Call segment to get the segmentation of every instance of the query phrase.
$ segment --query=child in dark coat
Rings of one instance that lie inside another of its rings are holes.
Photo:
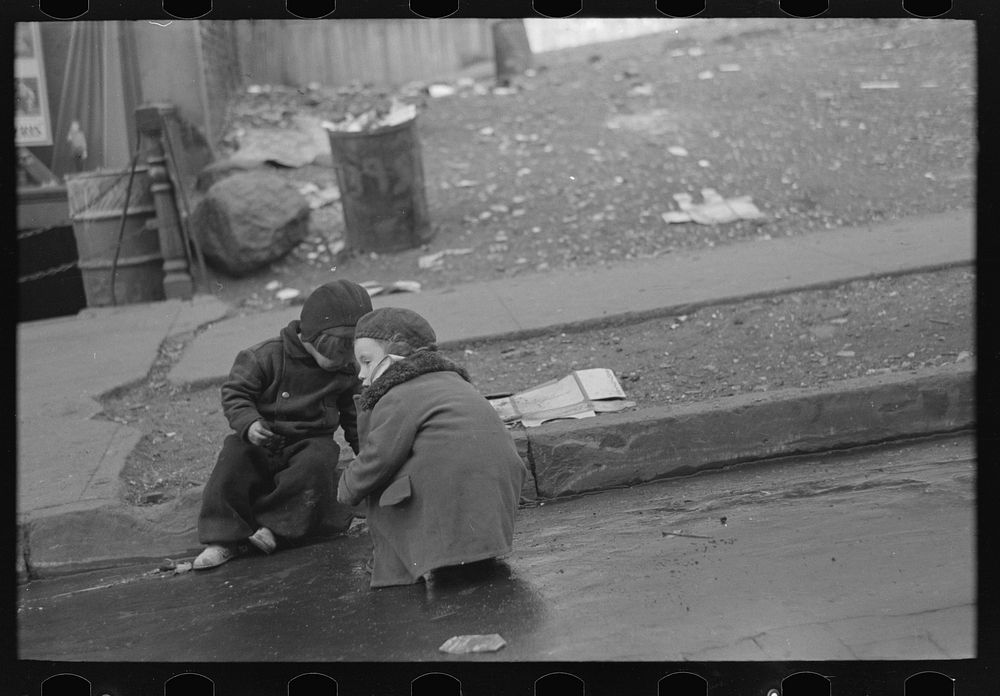
[[[361,390],[353,354],[353,333],[357,320],[372,309],[370,296],[362,286],[342,279],[320,286],[305,300],[300,317],[283,329],[279,335],[240,352],[221,391],[223,412],[235,432],[227,437],[204,492],[198,524],[200,542],[208,545],[192,564],[195,569],[212,568],[248,551],[251,545],[268,554],[279,545],[322,531],[342,531],[351,521],[351,510],[336,501],[336,468],[341,450],[332,437],[339,426],[355,454],[359,451],[356,409],[353,398]]]
[[[375,550],[371,587],[413,584],[430,571],[495,558],[511,551],[515,512],[526,471],[512,438],[494,409],[470,382],[465,370],[437,353],[436,336],[427,321],[411,310],[383,307],[359,319],[355,333],[355,353],[365,388],[357,400],[360,450],[339,481],[338,501],[350,506],[367,499],[367,522]]]

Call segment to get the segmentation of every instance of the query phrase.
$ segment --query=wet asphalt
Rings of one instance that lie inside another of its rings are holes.
[[[514,554],[467,577],[437,579],[409,587],[370,590],[364,566],[371,551],[365,533],[323,540],[267,556],[245,557],[211,571],[173,575],[150,563],[31,582],[19,589],[17,612],[20,659],[87,661],[459,661],[947,659],[975,654],[975,460],[973,435],[965,433],[916,442],[754,464],[559,501],[519,510]],[[494,653],[447,655],[437,649],[451,636],[500,633],[507,646]]]

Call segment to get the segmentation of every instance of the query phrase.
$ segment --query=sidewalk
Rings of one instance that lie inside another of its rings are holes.
[[[18,325],[18,513],[24,554],[19,554],[19,569],[41,574],[63,566],[107,566],[128,558],[156,557],[196,547],[193,532],[198,490],[157,512],[127,509],[118,502],[118,475],[141,434],[125,425],[91,418],[99,411],[99,395],[145,378],[164,338],[207,326],[189,345],[167,377],[176,384],[217,384],[227,375],[236,351],[263,339],[300,314],[297,305],[256,316],[223,319],[228,308],[211,296],[188,302],[175,301],[86,311],[75,317]],[[517,337],[565,326],[594,324],[623,315],[639,317],[682,313],[695,306],[843,282],[853,279],[971,263],[974,259],[974,224],[971,212],[958,211],[868,228],[851,228],[782,239],[740,243],[712,250],[674,254],[608,269],[588,269],[473,284],[419,293],[375,297],[374,306],[404,306],[423,314],[435,328],[442,344],[502,336]],[[972,404],[955,411],[955,403],[971,398],[971,389],[945,389],[946,408],[925,419],[919,398],[912,406],[921,416],[902,409],[917,431],[967,423]],[[583,431],[611,424],[599,418],[568,425],[557,423],[537,429],[547,451],[559,451],[556,433],[565,432],[578,442]],[[619,427],[653,425],[669,413],[651,419],[639,411],[616,416]],[[872,400],[872,382],[853,386],[858,394],[848,408]],[[900,393],[908,384],[898,379],[880,381]],[[603,471],[600,485],[614,484],[615,472]],[[538,485],[542,496],[570,490]],[[969,382],[969,374],[959,372],[943,379]],[[891,427],[882,422],[879,437],[892,436]],[[828,437],[819,437],[816,446],[836,444]],[[851,437],[864,437],[864,428],[853,427]],[[708,462],[715,455],[701,451],[699,459]],[[564,460],[558,478],[568,478]],[[753,457],[753,452],[744,447],[742,456]]]

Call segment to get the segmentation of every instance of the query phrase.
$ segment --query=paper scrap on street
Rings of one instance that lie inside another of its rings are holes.
[[[897,89],[900,87],[900,83],[896,81],[873,81],[869,82],[864,82],[860,84],[860,88],[866,90],[893,89]]]
[[[422,256],[418,259],[418,267],[421,269],[430,269],[443,262],[444,256],[451,255],[462,255],[472,253],[472,248],[462,248],[458,249],[446,249],[435,253]]]
[[[681,210],[664,212],[661,217],[668,224],[692,222],[705,225],[712,225],[728,223],[741,219],[749,220],[760,219],[764,217],[763,213],[754,205],[750,196],[739,196],[731,198],[724,198],[713,189],[707,188],[702,190],[703,204],[694,204],[692,195],[686,193],[674,194],[674,198]]]
[[[407,292],[417,293],[421,291],[421,284],[416,281],[408,281],[403,280],[385,284],[379,283],[375,281],[364,281],[359,284],[365,288],[371,297],[382,294],[389,294]]]
[[[625,392],[612,370],[605,368],[594,368],[575,371],[563,378],[550,381],[512,395],[488,399],[505,423],[521,422],[525,427],[536,427],[547,421],[566,418],[577,419],[592,417],[598,413],[619,411],[635,406],[635,402],[627,400]]]
[[[455,636],[449,639],[439,647],[439,651],[451,654],[464,654],[482,652],[495,652],[506,646],[506,641],[498,634],[488,634],[486,635],[465,635]]]

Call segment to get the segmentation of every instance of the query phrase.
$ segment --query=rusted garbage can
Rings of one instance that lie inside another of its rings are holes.
[[[66,176],[66,185],[70,216],[77,248],[87,305],[91,307],[164,300],[163,277],[163,257],[155,224],[156,214],[147,167],[136,167],[126,208],[125,199],[130,170],[113,170],[90,172]],[[124,232],[119,243],[123,214],[125,218]],[[115,274],[113,299],[111,294],[113,267]]]
[[[428,241],[434,235],[429,219],[420,145],[416,127],[416,117],[396,125],[356,132],[327,129],[333,162],[341,195],[341,201],[345,220],[347,249],[362,252],[390,252],[414,248]]]

